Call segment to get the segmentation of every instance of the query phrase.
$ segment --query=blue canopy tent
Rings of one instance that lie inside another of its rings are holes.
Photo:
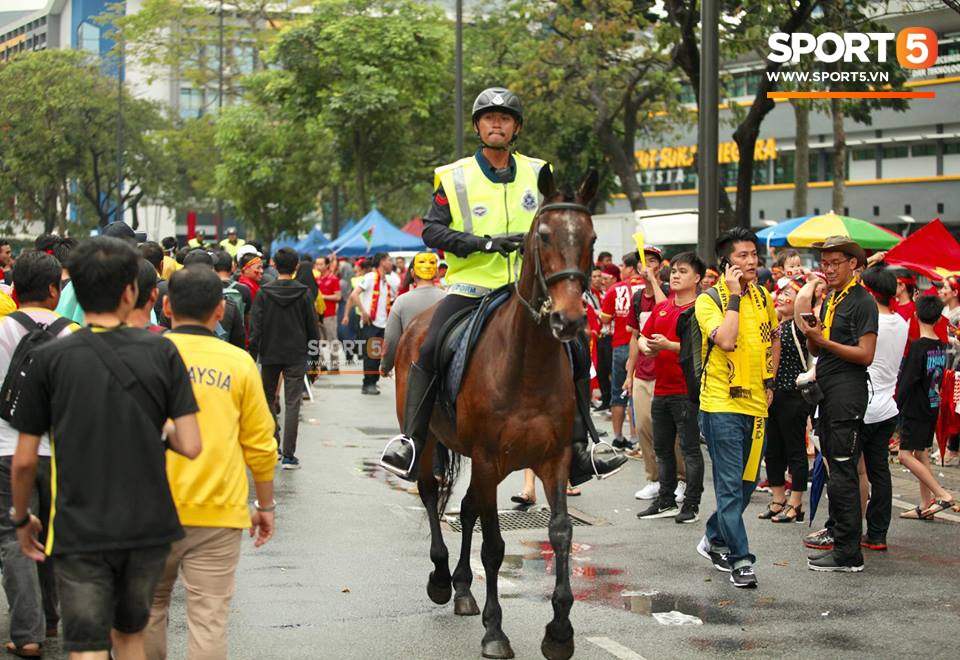
[[[296,248],[298,241],[297,237],[285,234],[281,234],[271,243],[270,250],[271,254],[275,253],[278,250],[285,247]]]
[[[298,242],[292,247],[300,254],[308,254],[312,257],[316,257],[327,253],[331,244],[328,237],[320,230],[319,226],[315,226],[307,235],[307,236]]]
[[[330,249],[334,250],[340,256],[352,257],[370,255],[379,252],[411,252],[425,250],[425,245],[421,239],[404,232],[389,221],[378,210],[374,209],[363,218],[348,232],[343,234],[331,244]],[[365,236],[372,228],[372,233],[369,237],[369,242]]]
[[[342,236],[350,231],[355,227],[357,223],[357,219],[349,219],[346,224],[339,228],[338,237]]]

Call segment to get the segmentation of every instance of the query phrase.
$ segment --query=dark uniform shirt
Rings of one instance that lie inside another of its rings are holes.
[[[878,311],[875,300],[861,285],[857,284],[851,288],[848,294],[837,307],[830,332],[830,341],[849,346],[858,346],[860,336],[878,333]],[[828,376],[866,377],[867,367],[846,361],[828,350],[820,350],[816,370],[818,380]],[[836,295],[835,291],[822,306],[820,315],[821,321],[825,320],[829,301]]]

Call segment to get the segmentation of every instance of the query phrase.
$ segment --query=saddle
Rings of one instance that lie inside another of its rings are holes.
[[[439,385],[438,397],[451,419],[455,419],[456,400],[470,357],[486,323],[497,308],[507,301],[512,294],[512,285],[508,284],[493,291],[482,298],[477,306],[454,314],[441,328],[435,362],[437,369]]]

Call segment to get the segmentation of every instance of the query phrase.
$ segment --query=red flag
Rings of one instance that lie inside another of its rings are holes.
[[[912,234],[888,251],[884,259],[886,263],[906,268],[925,275],[935,280],[942,280],[945,276],[955,273],[960,273],[960,245],[948,231],[938,217]]]

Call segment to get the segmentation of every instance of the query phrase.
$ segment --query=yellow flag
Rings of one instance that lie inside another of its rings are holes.
[[[645,270],[646,268],[645,251],[645,242],[643,232],[639,232],[632,235],[632,237],[636,243],[639,254],[640,261],[642,269]]]

